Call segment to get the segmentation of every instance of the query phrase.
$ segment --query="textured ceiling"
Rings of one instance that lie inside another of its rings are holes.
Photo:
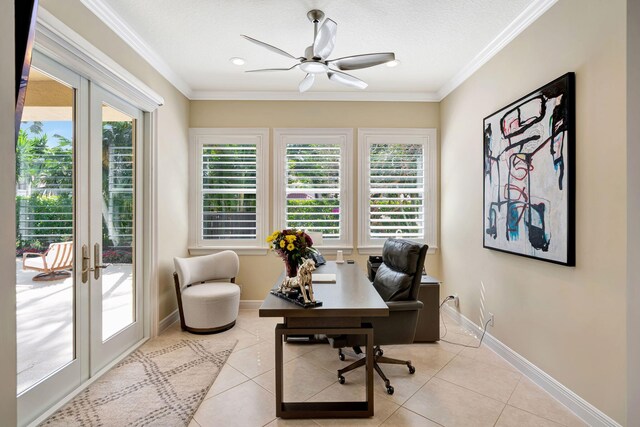
[[[301,70],[272,73],[243,73],[248,69],[292,66],[295,61],[271,52],[241,38],[239,34],[245,34],[278,47],[296,56],[303,56],[304,49],[313,42],[313,27],[306,17],[306,12],[317,7],[338,24],[337,40],[332,58],[365,53],[393,51],[402,64],[392,69],[384,65],[350,72],[370,84],[367,91],[381,93],[436,93],[479,54],[535,0],[408,0],[400,1],[378,0],[303,0],[295,1],[273,0],[103,0],[118,16],[146,42],[193,91],[235,92],[240,91],[296,91],[298,83],[305,75]],[[339,85],[319,76],[311,92],[352,92],[360,90]],[[242,66],[231,65],[230,57],[243,57],[247,63]]]

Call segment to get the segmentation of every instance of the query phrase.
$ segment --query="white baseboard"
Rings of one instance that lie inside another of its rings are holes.
[[[559,382],[513,350],[494,337],[490,333],[486,333],[482,342],[512,365],[528,378],[547,392],[592,427],[621,427],[621,425]],[[482,333],[482,328],[450,306],[444,305],[444,310],[464,328],[479,337]]]
[[[179,313],[178,309],[177,309],[160,321],[158,327],[158,335],[162,333],[176,322],[179,320]]]
[[[259,309],[263,302],[263,300],[241,300],[240,303],[240,309],[250,309],[255,310]]]

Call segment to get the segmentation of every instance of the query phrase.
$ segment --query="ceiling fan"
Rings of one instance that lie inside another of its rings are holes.
[[[320,10],[315,9],[307,12],[307,17],[314,25],[314,39],[313,44],[307,47],[303,57],[296,57],[276,47],[242,34],[245,39],[251,42],[299,62],[291,67],[249,70],[245,72],[288,71],[297,67],[307,74],[299,84],[299,91],[304,92],[310,89],[314,82],[316,74],[326,73],[329,80],[349,86],[361,89],[365,89],[368,85],[363,81],[342,71],[347,70],[353,70],[371,67],[396,60],[393,52],[362,54],[333,59],[328,59],[334,48],[336,39],[337,23],[329,18],[325,19],[319,29],[318,25],[326,15]]]

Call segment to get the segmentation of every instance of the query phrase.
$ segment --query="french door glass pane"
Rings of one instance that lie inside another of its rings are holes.
[[[16,147],[16,254],[17,394],[21,393],[75,359],[75,292],[73,268],[74,230],[74,90],[32,67],[30,74],[21,127]]]
[[[102,340],[105,341],[135,321],[135,288],[134,277],[135,219],[135,160],[134,143],[136,123],[134,119],[108,105],[103,104],[102,115],[102,264],[106,266],[102,271]]]

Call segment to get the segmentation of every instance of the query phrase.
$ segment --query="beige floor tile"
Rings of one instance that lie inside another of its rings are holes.
[[[307,399],[307,401],[322,402],[349,401],[364,401],[366,397],[366,393],[363,380],[354,380],[348,379],[345,384],[335,383]],[[376,401],[382,399],[389,400],[377,394]],[[354,373],[354,375],[359,375],[359,373]],[[375,393],[375,386],[374,388],[374,395]]]
[[[399,405],[383,397],[379,393],[374,393],[374,416],[370,418],[356,419],[319,419],[313,420],[322,426],[378,426],[383,423],[386,419],[398,409]],[[365,398],[365,390],[364,386],[347,383],[343,385],[336,383],[309,399],[311,401],[363,401]]]
[[[258,337],[259,339],[273,341],[275,336],[275,325],[282,322],[282,318],[256,318],[247,316],[243,317],[238,316],[236,323],[236,326]]]
[[[235,327],[227,331],[218,334],[219,337],[225,337],[237,339],[238,343],[234,349],[234,353],[235,352],[256,344],[264,340],[236,326]]]
[[[328,371],[315,365],[301,357],[284,364],[284,393],[283,400],[286,402],[297,402],[304,401],[337,381],[337,376],[333,375]],[[275,369],[254,378],[254,381],[275,395]]]
[[[459,354],[466,357],[485,363],[501,368],[510,370],[514,372],[519,372],[514,366],[509,363],[495,352],[484,345],[479,348],[464,348]]]
[[[401,407],[381,425],[384,427],[439,427],[440,425],[402,407]]]
[[[275,365],[275,346],[269,342],[264,341],[233,353],[230,356],[227,363],[249,378],[255,377],[270,370],[274,369]],[[284,352],[283,357],[285,363],[296,356]]]
[[[204,401],[197,411],[194,417],[197,423],[204,427],[239,427],[262,426],[275,419],[275,400],[274,396],[252,381],[248,381]]]
[[[284,419],[278,418],[265,426],[266,427],[318,427],[318,425],[315,421],[311,420],[293,419]]]
[[[338,350],[332,348],[328,345],[324,345],[304,355],[304,358],[317,366],[321,367],[331,372],[335,372],[337,378],[337,370],[346,367],[356,359],[351,352],[345,353],[346,357],[345,361],[340,361],[338,355]]]
[[[238,385],[249,380],[250,379],[228,364],[225,364],[215,380],[205,399],[207,399]]]
[[[509,405],[519,408],[547,419],[552,420],[563,425],[572,427],[577,426],[584,426],[588,425],[542,389],[528,379],[523,378],[519,383],[509,401]]]
[[[493,426],[500,415],[505,405],[498,401],[434,377],[405,403],[404,407],[444,426],[451,427]]]
[[[433,375],[440,370],[456,356],[456,354],[442,349],[440,345],[435,343],[431,344],[426,343],[424,344],[415,344],[407,345],[387,346],[383,347],[384,355],[393,358],[404,360],[410,360],[414,366],[424,372]]]
[[[559,427],[562,425],[542,418],[525,411],[507,405],[497,422],[495,427]]]
[[[459,325],[453,320],[445,316],[444,317],[444,324],[441,319],[440,328],[441,335],[448,333],[467,334],[468,332],[463,326]]]
[[[321,348],[326,348],[330,346],[326,344],[315,344],[293,343],[286,343],[286,341],[283,345],[285,354],[289,353],[290,355],[298,357]]]
[[[445,367],[436,375],[437,377],[500,401],[506,404],[518,384],[521,375],[512,371],[500,368],[462,356],[457,356]]]
[[[464,346],[476,346],[479,344],[479,340],[474,336],[470,334],[466,333],[458,334],[460,333],[452,333],[450,330],[437,344],[441,349],[457,354],[461,353],[466,347]]]
[[[401,405],[405,402],[431,378],[436,372],[428,369],[424,369],[420,366],[416,364],[416,373],[410,374],[407,367],[403,365],[396,365],[382,364],[381,368],[390,381],[394,389],[394,394],[389,396],[386,392],[386,387],[383,381],[378,374],[374,371],[374,390],[397,404]],[[347,382],[364,386],[364,366],[354,371],[347,373],[345,377]]]

